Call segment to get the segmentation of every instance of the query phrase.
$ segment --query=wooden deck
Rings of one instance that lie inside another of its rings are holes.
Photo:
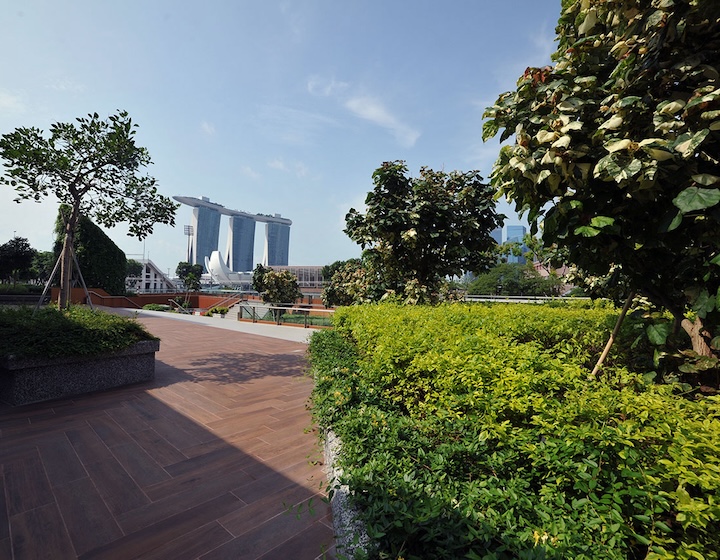
[[[141,318],[151,332],[162,338],[154,382],[76,398],[17,408],[0,406],[0,559],[204,559],[294,559],[335,558],[330,508],[323,500],[325,486],[321,453],[306,405],[312,382],[303,375],[305,345],[157,317]]]

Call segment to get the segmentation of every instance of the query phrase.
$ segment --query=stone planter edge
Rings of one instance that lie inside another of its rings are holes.
[[[139,341],[128,348],[116,352],[85,356],[66,356],[53,358],[6,356],[0,359],[0,400],[13,406],[17,406],[79,395],[146,381],[153,380],[155,373],[155,354],[160,348],[160,340]]]

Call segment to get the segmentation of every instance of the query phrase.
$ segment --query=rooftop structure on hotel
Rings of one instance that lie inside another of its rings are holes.
[[[188,238],[188,248],[187,263],[205,265],[206,259],[210,258],[213,252],[218,250],[221,215],[229,216],[225,264],[231,270],[237,272],[248,272],[254,268],[255,227],[258,222],[265,223],[265,246],[262,264],[266,266],[287,266],[289,255],[289,238],[292,221],[277,214],[273,215],[255,214],[229,209],[204,197],[199,198],[183,196],[174,196],[175,201],[193,207],[193,215],[192,226],[185,228]]]

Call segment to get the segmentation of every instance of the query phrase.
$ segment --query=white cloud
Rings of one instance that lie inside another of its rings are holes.
[[[70,93],[80,93],[86,91],[86,86],[83,84],[74,81],[68,78],[61,78],[55,80],[46,87],[53,90],[61,92]]]
[[[19,113],[25,111],[25,105],[22,99],[18,96],[0,90],[0,112],[5,113]]]
[[[274,158],[276,159],[271,160],[268,162],[268,166],[273,169],[284,171],[287,171],[287,167],[284,161],[278,158]]]
[[[207,136],[214,136],[216,132],[215,126],[207,121],[203,120],[201,123],[200,127],[202,132]]]
[[[260,178],[261,174],[253,169],[249,166],[247,165],[243,165],[245,166],[241,166],[240,171],[243,175],[251,179],[256,180]]]
[[[283,143],[295,145],[310,145],[319,131],[329,126],[336,126],[336,122],[331,118],[318,114],[282,106],[265,105],[259,107],[257,113],[258,127],[261,132]]]
[[[302,162],[295,162],[291,164],[288,164],[280,158],[275,158],[267,162],[268,167],[287,173],[292,173],[299,177],[306,177],[309,173],[309,168]]]
[[[403,123],[396,117],[384,106],[382,102],[374,98],[366,96],[349,98],[344,105],[353,113],[357,116],[380,126],[390,131],[400,143],[405,147],[412,147],[420,136],[420,132],[410,126]]]
[[[347,82],[337,81],[333,78],[328,79],[316,75],[309,77],[307,85],[308,92],[314,95],[326,97],[336,95],[345,90],[350,86]]]

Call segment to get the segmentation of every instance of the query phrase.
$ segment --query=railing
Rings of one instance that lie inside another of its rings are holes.
[[[493,302],[516,303],[542,303],[550,301],[561,301],[576,300],[591,299],[587,297],[580,297],[566,298],[559,296],[516,296],[494,295],[466,295],[463,301],[472,302]]]
[[[238,316],[238,320],[250,320],[254,323],[262,322],[267,323],[274,323],[277,325],[301,325],[305,328],[316,327],[326,327],[331,326],[331,317],[335,310],[330,309],[310,308],[301,307],[264,305],[249,305],[245,304],[240,306]]]
[[[101,300],[101,301],[110,299],[114,300],[119,299],[127,301],[131,306],[139,309],[142,307],[125,296],[119,296],[121,295],[113,296],[105,296],[93,291],[89,291],[88,294],[92,296]]]
[[[234,295],[225,298],[219,302],[212,305],[212,307],[230,307],[239,303],[243,301],[247,301],[247,296],[242,296]]]
[[[189,310],[183,306],[178,302],[171,298],[168,300],[175,311],[186,314],[192,314],[192,311]]]

